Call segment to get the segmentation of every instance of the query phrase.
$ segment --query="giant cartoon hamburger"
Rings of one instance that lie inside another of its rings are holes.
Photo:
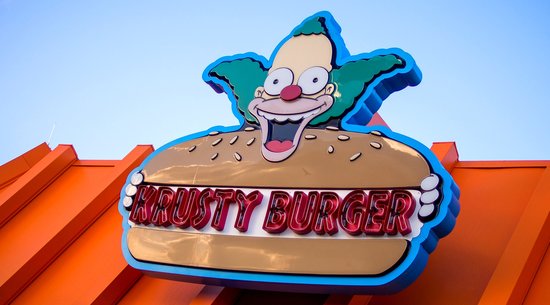
[[[216,91],[227,93],[242,124],[236,127],[216,128],[179,139],[159,149],[131,174],[122,192],[120,210],[124,217],[123,250],[130,264],[151,273],[193,281],[249,287],[306,291],[309,287],[329,291],[362,292],[386,292],[402,288],[419,274],[438,239],[451,231],[458,211],[458,190],[451,178],[427,148],[413,140],[380,126],[364,127],[389,94],[420,82],[420,72],[409,55],[397,48],[350,56],[341,40],[339,27],[329,13],[321,12],[305,20],[277,47],[270,60],[251,53],[221,58],[205,69],[204,78]]]

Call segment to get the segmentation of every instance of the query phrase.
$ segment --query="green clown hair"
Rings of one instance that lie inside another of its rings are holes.
[[[328,20],[323,16],[314,16],[307,19],[294,30],[289,38],[304,35],[326,35],[333,47],[333,56],[331,60],[333,69],[329,74],[329,82],[335,85],[335,90],[333,94],[334,100],[332,107],[311,121],[309,125],[315,126],[325,123],[334,118],[340,118],[353,108],[364,95],[371,84],[376,84],[376,79],[385,74],[390,73],[396,69],[404,67],[405,63],[401,58],[394,54],[378,55],[369,58],[368,54],[361,54],[363,58],[355,56],[356,60],[345,62],[340,66],[336,62],[337,52],[343,52],[345,58],[348,54],[346,49],[338,50],[335,46],[333,39],[341,39],[339,35],[339,28],[331,27],[332,34],[327,27]],[[261,58],[250,57],[243,53],[243,57],[235,56],[219,63],[214,66],[207,72],[209,77],[217,79],[227,84],[235,98],[238,110],[249,123],[258,123],[257,119],[249,112],[248,107],[250,103],[255,97],[255,90],[262,86],[268,74],[268,70]],[[380,105],[367,105],[371,113],[375,113]],[[390,92],[401,89],[395,89]]]
[[[295,37],[301,35],[309,35],[314,34],[318,35],[319,34],[328,35],[324,24],[325,20],[323,17],[318,17],[316,18],[312,18],[308,20],[302,24],[297,28],[295,30],[292,35]]]
[[[340,67],[332,70],[330,74],[330,82],[336,85],[336,89],[333,95],[334,99],[334,104],[330,109],[313,120],[310,124],[315,125],[322,124],[330,119],[342,116],[347,110],[352,108],[368,87],[378,76],[392,71],[396,68],[401,67],[405,64],[400,58],[395,55],[381,55],[368,59],[364,59],[346,63]]]
[[[264,81],[268,73],[261,63],[249,57],[237,60],[222,62],[209,71],[209,75],[220,79],[227,83],[231,88],[235,97],[237,102],[238,110],[244,115],[246,120],[250,122],[257,122],[256,118],[252,116],[248,110],[248,106],[254,98],[254,93],[257,87],[263,86]]]

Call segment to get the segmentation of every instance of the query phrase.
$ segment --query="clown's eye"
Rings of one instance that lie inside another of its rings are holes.
[[[286,68],[280,68],[275,70],[268,75],[264,83],[264,88],[266,92],[270,95],[279,95],[282,89],[292,84],[293,80],[293,75],[292,71]]]
[[[324,89],[328,82],[329,75],[327,70],[321,67],[312,67],[303,72],[298,80],[298,84],[301,88],[303,93],[308,95],[315,94],[319,92]]]

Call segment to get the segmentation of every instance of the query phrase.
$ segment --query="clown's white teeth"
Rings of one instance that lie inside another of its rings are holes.
[[[258,114],[263,117],[270,121],[275,121],[281,123],[285,122],[289,120],[293,122],[297,122],[301,120],[317,114],[320,112],[320,108],[317,108],[310,111],[303,113],[288,115],[280,114],[276,114],[265,112],[261,110],[258,110]]]
[[[296,115],[292,115],[288,117],[289,120],[293,122],[296,122],[300,120],[301,118],[302,120],[302,115],[298,114]]]
[[[258,110],[258,114],[261,116],[262,116],[268,120],[273,120],[275,119],[275,115],[273,115],[269,113],[264,112],[260,110]]]

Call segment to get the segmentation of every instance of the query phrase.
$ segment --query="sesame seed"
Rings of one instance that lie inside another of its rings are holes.
[[[216,140],[212,143],[212,146],[216,146],[217,145],[221,142],[222,142],[223,138],[220,138]]]
[[[334,151],[334,147],[331,145],[330,145],[327,150],[329,154],[332,154]]]
[[[196,146],[194,145],[187,150],[190,152],[191,152],[195,150],[196,148]]]
[[[369,133],[377,136],[382,136],[382,133],[378,131],[372,131]]]
[[[232,145],[238,140],[239,136],[237,135],[235,136],[231,139],[229,143],[231,144],[229,145]]]
[[[241,161],[242,159],[241,155],[238,153],[236,152],[234,153],[234,157],[237,161]]]
[[[380,143],[376,142],[370,142],[370,146],[376,149],[380,149],[382,146]]]
[[[327,126],[326,129],[329,130],[334,131],[338,131],[339,129],[339,128],[332,126]]]
[[[255,140],[255,138],[251,138],[246,144],[248,146],[252,145],[252,144]]]
[[[209,136],[214,136],[219,134],[219,131],[213,131],[209,133]]]
[[[317,136],[309,134],[310,135],[305,135],[305,139],[309,140],[316,139],[317,137]]]
[[[215,160],[218,156],[220,154],[216,153],[215,154],[211,156],[211,160]]]
[[[358,159],[362,154],[363,153],[359,152],[355,154],[350,157],[350,161],[354,161]]]
[[[253,131],[256,129],[252,127],[246,127],[244,130],[248,132]]]
[[[338,138],[338,140],[345,141],[349,140],[350,138],[349,136],[345,135],[339,135]]]

